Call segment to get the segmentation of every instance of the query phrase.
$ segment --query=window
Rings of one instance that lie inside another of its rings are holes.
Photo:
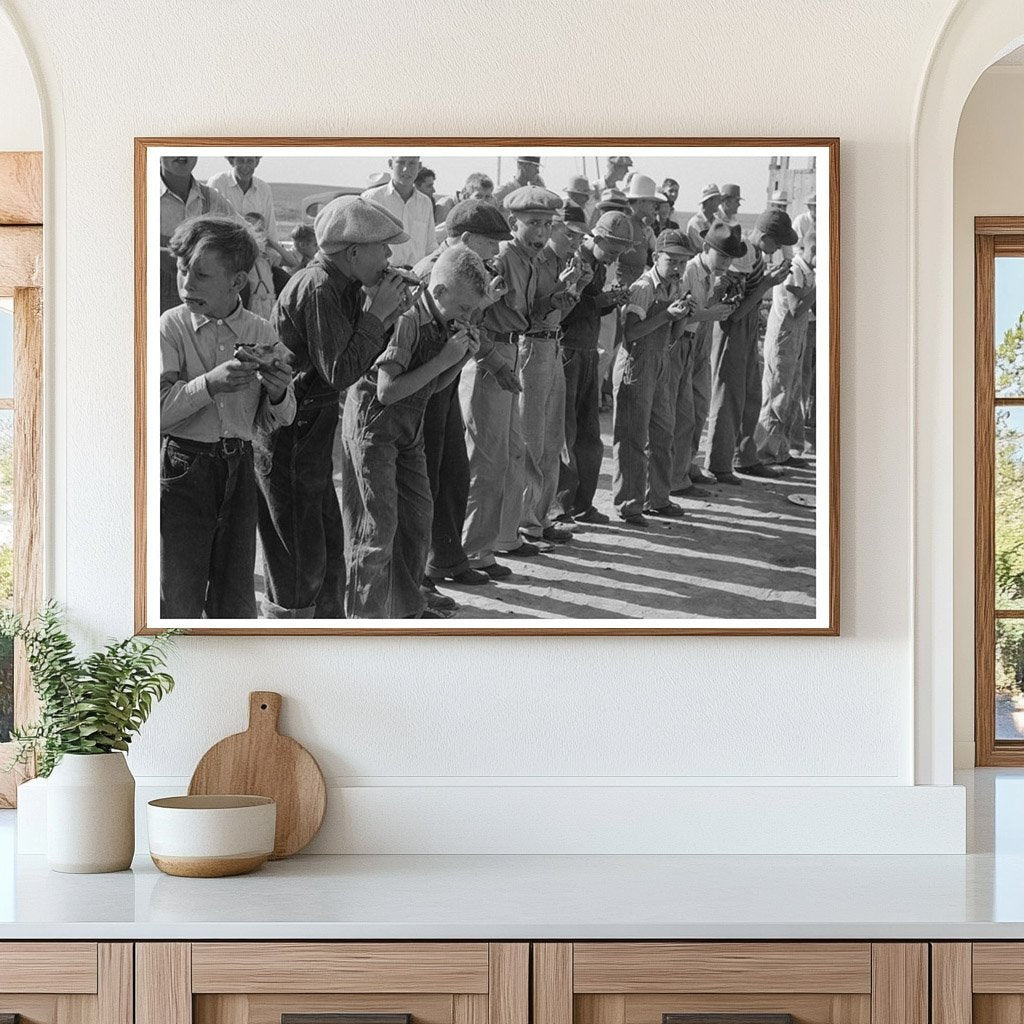
[[[0,153],[0,606],[13,607],[25,618],[36,614],[42,601],[42,465],[41,461],[42,367],[42,161],[40,153]],[[36,708],[23,652],[0,640],[0,765],[6,766],[13,755],[13,746],[8,743],[11,728],[35,718]],[[0,807],[14,805],[17,782],[25,773],[0,772]]]
[[[1024,218],[977,218],[976,225],[976,759],[978,765],[1024,765]]]

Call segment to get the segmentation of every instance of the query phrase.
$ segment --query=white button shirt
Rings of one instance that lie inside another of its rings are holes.
[[[267,238],[275,242],[278,240],[276,220],[271,186],[265,181],[254,176],[249,189],[245,191],[238,185],[232,172],[228,171],[215,175],[208,180],[207,185],[217,191],[241,218],[250,213],[258,213],[263,217]]]
[[[388,183],[365,191],[363,197],[383,206],[401,220],[410,241],[392,244],[390,263],[394,266],[414,266],[436,247],[433,205],[427,196],[415,188],[407,201],[403,200],[392,181]]]

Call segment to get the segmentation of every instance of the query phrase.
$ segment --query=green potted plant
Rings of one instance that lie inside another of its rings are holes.
[[[152,705],[173,689],[173,679],[162,669],[174,630],[151,637],[114,641],[80,659],[64,626],[58,606],[50,602],[35,620],[25,623],[13,611],[0,612],[0,634],[23,642],[41,712],[37,721],[12,732],[17,751],[12,766],[35,756],[38,776],[47,777],[47,858],[51,869],[68,872],[100,872],[129,868],[134,852],[134,779],[123,756],[132,738],[152,712]]]

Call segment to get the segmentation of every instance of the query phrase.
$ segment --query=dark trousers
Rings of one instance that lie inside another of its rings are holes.
[[[565,348],[561,354],[566,384],[564,438],[555,503],[558,513],[570,515],[580,514],[592,508],[604,453],[600,422],[599,350]]]
[[[459,378],[434,394],[427,403],[423,427],[426,464],[433,501],[433,518],[431,530],[431,549],[426,572],[430,576],[454,575],[469,568],[469,562],[462,544],[462,536],[466,513],[469,485],[469,467],[459,395]]]
[[[172,437],[165,437],[162,446],[160,527],[161,535],[161,617],[171,619],[224,618],[256,618],[254,581],[257,505],[252,446],[241,442],[236,454],[208,454]]]
[[[723,321],[714,325],[711,359],[712,391],[708,430],[709,442],[708,468],[713,473],[730,473],[734,467],[743,468],[758,464],[758,455],[754,435],[760,413],[762,373],[757,347],[759,324],[758,310],[756,306],[745,317]]]
[[[258,521],[260,539],[264,554],[265,595],[261,605],[261,615],[272,618],[343,618],[344,549],[341,512],[333,480],[332,447],[338,420],[338,399],[334,396],[301,403],[293,423],[259,439],[256,456],[256,472],[259,488]]]

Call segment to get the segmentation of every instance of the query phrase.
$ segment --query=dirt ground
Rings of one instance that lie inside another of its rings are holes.
[[[595,505],[612,519],[608,525],[576,524],[572,542],[555,545],[539,556],[524,559],[498,558],[515,571],[512,577],[485,586],[465,587],[445,583],[438,588],[461,604],[455,618],[556,617],[589,618],[813,618],[815,595],[815,511],[788,502],[787,495],[814,493],[815,465],[811,457],[806,467],[787,469],[785,477],[774,482],[745,477],[742,486],[715,485],[702,487],[704,497],[672,498],[685,509],[685,517],[673,520],[651,518],[648,530],[629,527],[616,518],[611,501],[611,414],[601,415],[606,451]]]
[[[650,517],[648,530],[627,526],[616,517],[611,498],[611,412],[601,413],[605,452],[595,505],[611,519],[608,525],[573,524],[574,537],[569,543],[550,545],[541,555],[529,558],[498,557],[515,572],[511,577],[474,588],[445,582],[437,588],[460,603],[453,619],[552,618],[813,619],[815,608],[815,511],[787,501],[788,494],[814,494],[816,470],[814,456],[808,456],[806,467],[786,469],[784,478],[768,481],[745,477],[742,486],[716,485],[700,487],[703,496],[671,499],[686,510],[683,518],[669,520]],[[263,591],[262,574],[256,573],[257,594]]]

